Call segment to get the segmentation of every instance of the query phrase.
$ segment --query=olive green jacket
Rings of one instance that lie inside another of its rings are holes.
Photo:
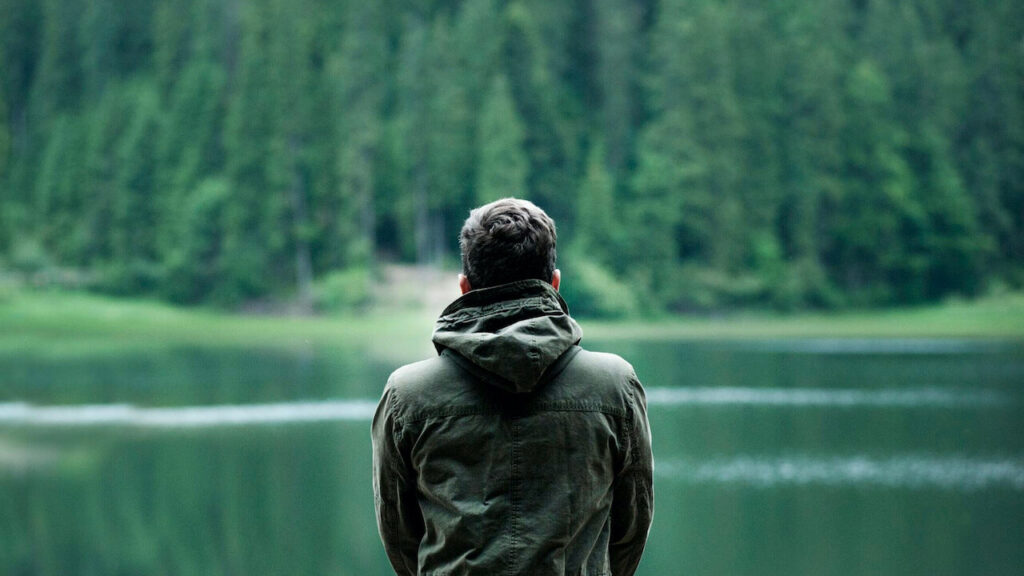
[[[372,424],[373,480],[378,527],[386,552],[396,572],[402,575],[530,575],[633,575],[645,545],[653,510],[651,441],[644,392],[631,366],[616,355],[588,352],[577,346],[582,333],[558,293],[546,282],[529,280],[469,292],[448,307],[438,321],[432,338],[440,356],[398,369],[388,381]]]

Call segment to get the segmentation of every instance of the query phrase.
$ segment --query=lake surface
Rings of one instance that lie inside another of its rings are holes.
[[[593,349],[618,352],[630,360],[647,388],[656,459],[656,515],[641,575],[849,575],[1022,574],[1024,569],[1024,348],[1020,343],[939,340],[782,340],[725,342],[584,342]],[[391,574],[375,530],[370,481],[369,420],[384,381],[396,364],[371,350],[348,351],[299,347],[282,350],[180,349],[119,353],[111,350],[60,354],[51,350],[0,352],[0,575],[242,574],[246,575],[315,574],[374,576]]]

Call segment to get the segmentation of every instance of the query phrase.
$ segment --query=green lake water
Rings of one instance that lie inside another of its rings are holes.
[[[725,342],[584,342],[589,348],[618,352],[631,361],[647,388],[656,459],[656,514],[641,575],[1012,575],[1024,573],[1024,348],[1020,343],[938,340],[784,340]],[[369,418],[387,375],[396,365],[371,349],[348,351],[300,347],[268,350],[175,349],[125,354],[100,349],[59,355],[48,350],[0,352],[0,575],[385,575],[391,573],[376,534],[370,483]]]

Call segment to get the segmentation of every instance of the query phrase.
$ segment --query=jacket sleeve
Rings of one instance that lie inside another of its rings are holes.
[[[389,381],[378,407],[372,423],[371,436],[372,440],[373,484],[378,530],[389,560],[398,575],[415,576],[418,572],[418,547],[424,531],[424,524],[417,498],[415,477],[409,461],[409,455],[402,450],[402,427],[395,414],[395,393]]]
[[[630,386],[632,394],[631,412],[627,420],[629,432],[628,451],[614,485],[611,515],[611,536],[609,556],[613,576],[631,576],[636,570],[645,546],[653,515],[653,461],[650,428],[647,416],[645,393],[638,380],[631,375]]]

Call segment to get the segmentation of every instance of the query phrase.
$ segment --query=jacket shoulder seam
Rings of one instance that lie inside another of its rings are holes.
[[[412,424],[432,419],[441,419],[465,416],[480,415],[512,415],[517,417],[533,415],[549,412],[580,412],[599,413],[620,418],[629,418],[629,412],[621,408],[600,403],[569,401],[571,402],[546,402],[523,408],[512,409],[508,408],[504,409],[494,406],[485,407],[465,406],[459,406],[439,408],[420,411],[402,419],[403,424]]]

